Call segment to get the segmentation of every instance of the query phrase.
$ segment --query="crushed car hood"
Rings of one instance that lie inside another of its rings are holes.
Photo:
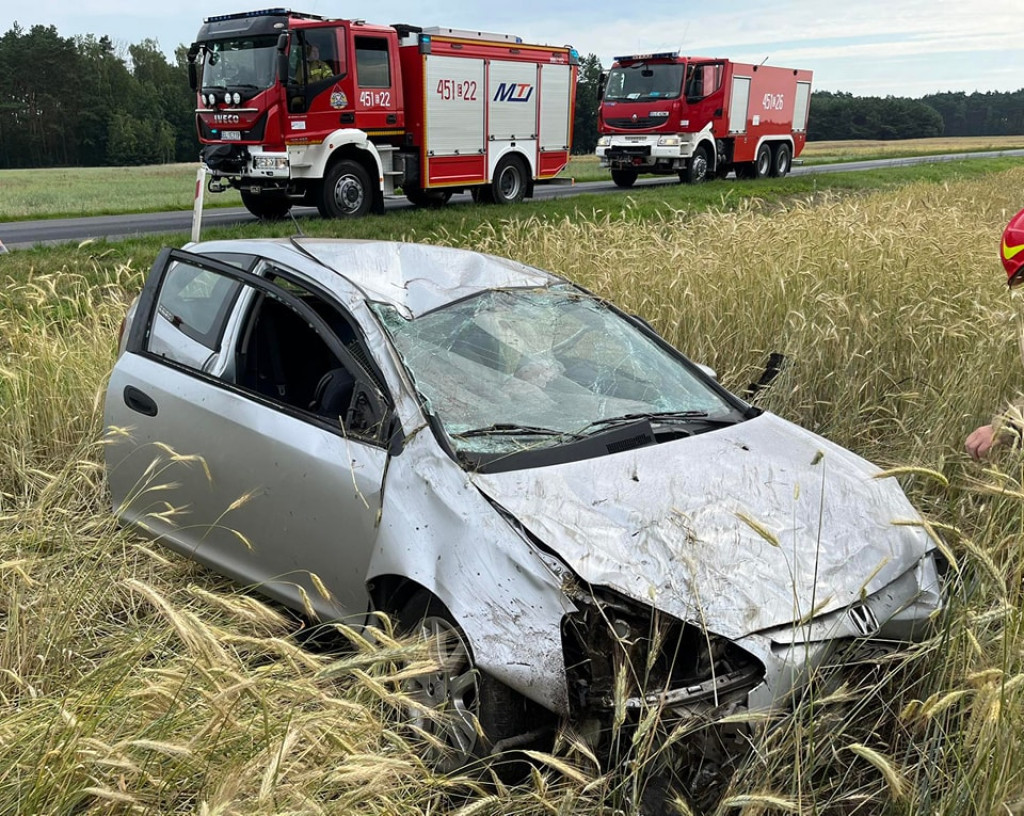
[[[586,460],[509,472],[472,474],[470,478],[483,493],[518,519],[528,531],[559,555],[584,582],[616,590],[681,619],[697,622],[731,639],[835,610],[867,597],[911,568],[932,546],[923,528],[895,523],[920,520],[894,478],[877,479],[878,468],[854,454],[776,416],[767,413],[734,426],[670,442]]]

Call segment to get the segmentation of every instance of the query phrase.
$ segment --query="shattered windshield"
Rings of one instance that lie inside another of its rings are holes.
[[[276,35],[213,41],[205,43],[204,58],[202,64],[202,89],[207,90],[244,88],[262,90],[270,87],[275,83],[277,58]]]
[[[429,412],[439,419],[457,452],[507,453],[554,445],[604,430],[612,420],[653,414],[708,418],[735,416],[736,409],[695,375],[681,361],[598,300],[569,285],[540,289],[490,290],[408,321],[392,307],[378,303],[374,308],[390,334]]]
[[[633,101],[653,99],[675,98],[680,95],[685,65],[679,64],[650,64],[643,61],[625,67],[612,69],[609,74],[604,95],[606,100]]]

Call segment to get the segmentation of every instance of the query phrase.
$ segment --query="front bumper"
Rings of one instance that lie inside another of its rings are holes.
[[[203,145],[200,157],[214,178],[234,178],[257,182],[257,186],[275,186],[280,182],[286,182],[290,177],[290,165],[287,153],[267,151],[256,145],[220,144]],[[243,183],[231,186],[247,186]]]
[[[599,143],[596,152],[602,167],[619,168],[642,168],[676,170],[684,168],[688,159],[692,156],[696,143],[691,134],[652,135],[615,135],[602,137],[608,144]]]

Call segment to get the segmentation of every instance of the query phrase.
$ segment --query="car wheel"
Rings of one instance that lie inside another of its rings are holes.
[[[406,632],[423,638],[428,643],[429,656],[438,668],[429,673],[404,681],[404,692],[415,704],[406,707],[405,718],[410,725],[433,738],[426,742],[426,760],[439,771],[446,773],[456,770],[488,754],[498,742],[526,731],[526,700],[500,682],[477,669],[467,638],[443,604],[427,592],[419,592],[410,599],[399,613],[399,625]],[[424,713],[423,708],[432,710],[431,714]]]
[[[760,148],[758,149],[754,163],[754,178],[762,179],[768,176],[772,166],[771,150],[768,144],[762,144]]]
[[[625,189],[631,188],[637,179],[638,175],[638,171],[631,168],[613,169],[611,173],[614,184],[619,187]]]
[[[525,196],[527,184],[526,173],[523,162],[516,156],[506,156],[497,165],[490,189],[490,199],[493,203],[500,204],[516,203],[522,201]]]
[[[446,190],[426,190],[416,187],[412,187],[405,191],[407,199],[413,204],[418,207],[436,209],[445,205],[451,198],[453,192]]]
[[[708,180],[709,176],[709,172],[708,168],[709,164],[707,150],[702,146],[697,148],[689,161],[685,170],[680,173],[681,181],[691,184],[699,184]]]
[[[286,216],[292,206],[291,202],[285,195],[278,193],[253,193],[246,190],[241,190],[241,199],[244,206],[251,214],[263,220],[280,220]]]
[[[368,174],[360,164],[352,160],[341,160],[330,168],[324,178],[318,209],[321,215],[326,218],[350,218],[363,216],[368,213],[372,205],[373,195]]]
[[[775,148],[772,155],[772,164],[770,174],[773,177],[785,177],[789,172],[791,165],[791,150],[788,144],[784,143],[779,143]]]

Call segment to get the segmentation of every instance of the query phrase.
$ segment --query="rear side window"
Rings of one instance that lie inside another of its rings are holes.
[[[167,271],[157,298],[156,312],[147,345],[150,352],[193,367],[202,368],[210,354],[218,351],[226,322],[239,291],[240,282],[217,273],[177,261]]]

